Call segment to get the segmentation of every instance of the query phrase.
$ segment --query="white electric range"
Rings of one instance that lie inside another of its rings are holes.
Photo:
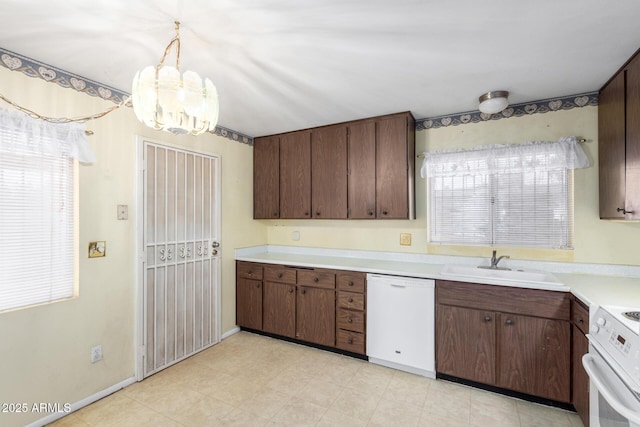
[[[601,306],[596,308],[591,318],[590,331],[588,335],[590,346],[589,353],[583,356],[583,364],[590,378],[590,427],[620,427],[625,426],[640,427],[640,309],[636,307]]]

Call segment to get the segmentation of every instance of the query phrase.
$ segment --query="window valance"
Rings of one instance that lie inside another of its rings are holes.
[[[424,159],[421,169],[422,178],[431,177],[462,176],[471,174],[475,175],[523,172],[535,170],[570,169],[585,168],[589,166],[589,160],[574,136],[561,138],[557,141],[531,141],[520,144],[498,145],[484,146],[468,150],[460,150],[429,152],[423,153]]]
[[[86,137],[84,125],[75,123],[52,123],[30,117],[22,112],[11,110],[0,109],[0,153],[11,153],[27,155],[50,155],[56,157],[74,158],[83,163],[95,163],[95,156]]]

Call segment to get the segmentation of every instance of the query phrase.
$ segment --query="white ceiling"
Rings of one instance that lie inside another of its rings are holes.
[[[514,0],[296,0],[0,0],[3,21],[0,27],[0,47],[129,93],[132,78],[138,69],[157,64],[174,33],[174,20],[181,21],[181,71],[190,69],[214,81],[220,96],[220,125],[253,136],[258,136],[408,110],[418,119],[475,110],[479,94],[491,90],[509,90],[511,104],[595,91],[640,47],[640,3],[636,0],[540,0],[535,2]]]

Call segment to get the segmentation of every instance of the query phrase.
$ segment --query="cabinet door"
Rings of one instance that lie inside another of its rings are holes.
[[[271,136],[273,137],[255,138],[254,141],[253,185],[254,203],[254,219],[272,219],[279,218],[279,136]]]
[[[496,344],[495,317],[494,312],[442,305],[437,304],[436,309],[436,372],[442,373],[470,380],[488,384],[495,384],[495,352]]]
[[[348,161],[349,165],[348,184],[348,201],[349,217],[355,219],[376,219],[376,148],[375,121],[369,120],[349,125],[348,138]]]
[[[239,326],[258,330],[262,330],[262,282],[258,280],[254,280],[242,278],[238,278],[236,292],[236,322]]]
[[[506,314],[500,314],[498,326],[498,358],[497,363],[498,369],[497,386],[537,396],[564,402],[570,402],[570,322],[564,321]]]
[[[316,219],[347,219],[347,127],[342,125],[319,128],[311,132],[311,196],[312,216]]]
[[[633,220],[640,219],[640,54],[627,66],[626,75],[626,163],[625,210],[633,212],[625,215],[626,219]]]
[[[599,158],[599,201],[600,219],[621,219],[625,216],[616,209],[625,207],[625,73],[621,72],[600,91],[598,103],[598,124],[599,140],[598,144]]]
[[[571,402],[574,406],[585,427],[589,427],[589,378],[582,364],[582,358],[584,354],[588,353],[589,349],[589,343],[586,337],[577,326],[573,326],[572,351],[573,356],[572,365],[572,397]]]
[[[280,218],[295,219],[306,219],[311,218],[311,148],[309,131],[301,131],[280,136]]]
[[[295,333],[296,298],[295,289],[295,285],[270,282],[264,282],[263,303],[263,331],[294,338]]]
[[[376,204],[377,218],[390,219],[405,219],[409,217],[408,163],[407,116],[401,115],[376,121]]]
[[[328,346],[335,346],[335,290],[301,286],[298,291],[297,302],[296,337],[301,340]]]

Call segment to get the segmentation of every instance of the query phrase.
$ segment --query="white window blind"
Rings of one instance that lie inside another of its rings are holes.
[[[430,241],[436,243],[454,244],[512,246],[571,249],[573,241],[573,193],[571,169],[588,166],[588,160],[574,137],[564,138],[557,142],[535,142],[516,145],[483,147],[473,150],[433,153],[425,153],[425,162],[422,169],[422,177],[429,177],[429,217]]]
[[[93,155],[85,138],[83,127],[72,124],[52,124],[33,119],[21,113],[0,110],[0,311],[49,302],[60,299],[71,297],[74,291],[74,157],[84,162],[93,162]]]

